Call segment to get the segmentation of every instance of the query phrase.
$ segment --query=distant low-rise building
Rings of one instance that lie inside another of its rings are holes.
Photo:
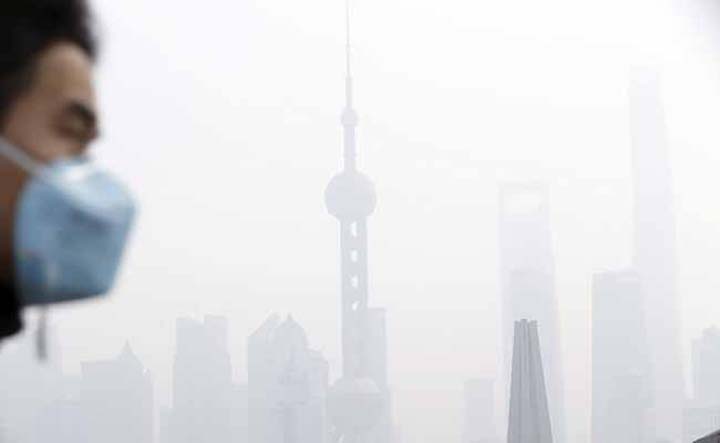
[[[683,441],[692,441],[715,430],[720,429],[720,330],[714,327],[706,329],[701,337],[693,341],[692,348],[693,398],[688,402],[683,415]]]
[[[151,443],[155,442],[153,387],[151,375],[144,367],[129,345],[127,343],[118,357],[113,359],[83,363],[78,403],[84,418],[88,441],[110,443]],[[76,405],[72,402],[68,402],[66,412],[72,416],[72,412]]]

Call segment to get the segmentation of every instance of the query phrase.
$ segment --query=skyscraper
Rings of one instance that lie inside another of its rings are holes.
[[[632,270],[598,273],[593,280],[592,319],[592,443],[648,443],[647,415],[649,404],[649,366],[645,336],[643,295],[639,276]]]
[[[464,399],[465,415],[463,435],[463,443],[494,443],[498,440],[495,431],[495,427],[494,404],[495,400],[494,391],[494,382],[490,379],[473,379],[467,381],[464,386]]]
[[[679,440],[684,396],[683,373],[680,354],[678,301],[676,291],[675,262],[675,227],[672,196],[672,180],[668,155],[668,145],[659,76],[658,72],[648,69],[636,69],[630,87],[630,107],[635,199],[635,268],[639,273],[645,297],[645,314],[651,366],[654,427],[658,439]]]
[[[173,404],[169,415],[168,436],[171,443],[228,443],[232,441],[232,421],[237,419],[232,408],[233,401],[232,396],[234,389],[230,359],[227,347],[227,321],[224,317],[206,316],[202,322],[187,318],[178,319],[176,327],[176,349],[173,373]]]
[[[513,329],[516,321],[527,318],[536,319],[542,327],[539,334],[547,384],[547,393],[555,443],[563,443],[565,432],[563,370],[557,298],[555,292],[555,268],[547,189],[540,183],[515,183],[502,185],[500,193],[500,216],[499,225],[501,289],[503,316],[502,324],[505,374],[510,373],[513,344]]]
[[[320,353],[309,348],[306,334],[302,327],[290,317],[282,322],[276,314],[269,318],[248,339],[249,437],[251,443],[325,443],[329,437],[327,415],[328,364]]]
[[[376,194],[373,182],[363,173],[358,170],[356,134],[358,119],[353,102],[353,84],[350,59],[350,12],[347,4],[347,15],[345,107],[341,119],[343,130],[343,169],[331,179],[325,193],[326,204],[329,213],[338,219],[340,228],[340,255],[342,323],[342,378],[333,389],[331,405],[333,409],[335,439],[343,438],[366,442],[387,442],[390,437],[390,399],[386,371],[385,317],[383,310],[369,309],[368,296],[368,238],[367,219],[373,213],[376,203]],[[375,410],[380,411],[374,423],[368,422],[367,417],[359,417],[369,404],[376,404]]]
[[[541,353],[541,347],[538,335],[538,325],[536,321],[520,320],[515,323],[510,396],[509,421],[507,443],[553,443],[553,435],[548,406]]]

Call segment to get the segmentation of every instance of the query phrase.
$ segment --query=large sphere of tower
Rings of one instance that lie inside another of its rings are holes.
[[[328,211],[332,215],[341,220],[355,220],[368,217],[373,213],[376,205],[376,193],[374,184],[366,175],[358,171],[352,170],[345,170],[334,176],[327,187],[325,193],[325,199]]]

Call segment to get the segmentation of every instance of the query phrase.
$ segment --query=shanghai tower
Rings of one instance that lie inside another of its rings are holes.
[[[634,72],[630,87],[630,107],[635,195],[635,266],[640,276],[645,296],[645,313],[652,377],[652,412],[656,439],[678,441],[680,435],[682,410],[684,399],[684,387],[679,338],[679,311],[675,272],[675,228],[672,197],[672,180],[668,156],[668,145],[662,101],[659,74],[652,69],[638,69]]]
[[[343,155],[342,170],[332,178],[325,192],[326,205],[329,213],[338,219],[340,231],[341,313],[342,335],[342,377],[334,385],[330,396],[329,411],[333,424],[333,441],[360,443],[386,443],[390,441],[392,430],[389,393],[387,382],[387,358],[384,309],[370,308],[368,302],[368,237],[367,222],[376,205],[376,194],[373,182],[358,169],[356,134],[358,120],[353,101],[353,84],[350,59],[350,21],[349,4],[347,4],[346,74],[345,81],[345,105],[341,118],[343,133]]]

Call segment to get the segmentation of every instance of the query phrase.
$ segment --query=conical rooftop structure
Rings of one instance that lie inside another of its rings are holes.
[[[539,342],[537,321],[520,320],[515,323],[514,336],[508,434],[507,443],[553,443],[553,439]]]
[[[720,443],[720,430],[693,442],[696,443]]]

